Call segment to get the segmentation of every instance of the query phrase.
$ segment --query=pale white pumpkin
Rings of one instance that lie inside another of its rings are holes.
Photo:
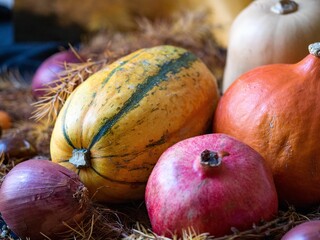
[[[299,61],[308,54],[308,45],[312,43],[320,40],[320,0],[281,0],[255,0],[238,15],[231,26],[230,36],[228,45],[226,65],[224,72],[223,83],[223,92],[242,74],[256,67],[267,64],[278,63],[294,63]]]

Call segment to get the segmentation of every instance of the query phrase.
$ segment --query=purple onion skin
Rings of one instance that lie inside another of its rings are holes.
[[[63,221],[69,224],[73,224],[82,219],[88,206],[87,190],[79,179],[77,174],[56,163],[46,160],[41,160],[31,159],[16,165],[6,176],[0,188],[0,211],[4,220],[10,229],[21,238],[42,239],[44,238],[40,231],[47,236],[52,237],[59,233],[68,229],[62,222]],[[74,195],[80,191],[81,195]]]
[[[45,60],[38,68],[33,76],[31,86],[32,90],[32,94],[37,98],[41,97],[47,92],[43,89],[49,86],[51,86],[54,84],[52,82],[59,79],[59,74],[66,69],[65,68],[64,63],[78,63],[82,61],[70,50],[64,51],[56,53],[51,56]]]
[[[282,240],[319,240],[320,238],[320,220],[313,220],[311,221],[305,222],[296,226],[287,232],[281,239]]]

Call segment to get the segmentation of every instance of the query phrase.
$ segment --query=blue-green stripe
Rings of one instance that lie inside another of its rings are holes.
[[[121,67],[122,67],[130,61],[135,58],[142,54],[145,50],[145,49],[141,51],[140,51],[136,54],[135,54],[130,58],[127,60],[122,62],[115,68],[114,68],[102,83],[102,86],[104,86],[115,73],[121,69]],[[68,111],[69,106],[71,102],[70,100],[64,112],[62,124],[62,129],[64,137],[69,145],[74,149],[76,149],[76,148],[72,142],[67,132],[66,125],[66,115]],[[89,107],[92,103],[92,100],[90,104]]]
[[[198,59],[195,55],[189,52],[184,52],[186,53],[181,54],[179,58],[168,61],[161,65],[159,72],[156,75],[147,77],[143,83],[137,85],[136,90],[129,99],[125,102],[123,106],[115,115],[110,118],[108,118],[96,135],[93,138],[88,148],[91,149],[105,134],[109,132],[112,127],[120,119],[131,110],[136,107],[137,107],[139,103],[145,96],[154,86],[158,85],[162,82],[168,80],[169,74],[176,74],[180,72],[182,68],[188,68],[192,63]]]

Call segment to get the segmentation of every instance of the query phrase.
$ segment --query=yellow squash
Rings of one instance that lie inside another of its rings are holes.
[[[120,202],[143,198],[146,183],[150,173],[161,154],[170,146],[183,139],[205,133],[210,125],[219,97],[216,79],[201,60],[185,49],[171,46],[159,46],[146,49],[142,49],[122,58],[94,74],[79,86],[69,97],[60,112],[53,131],[50,148],[52,160],[78,173],[82,181],[88,188],[95,201],[106,202]]]

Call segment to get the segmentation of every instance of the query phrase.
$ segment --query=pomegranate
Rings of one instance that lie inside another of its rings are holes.
[[[54,81],[59,79],[59,77],[65,69],[65,63],[78,63],[82,61],[75,54],[72,50],[68,50],[66,51],[62,51],[54,54],[45,60],[37,69],[32,79],[31,86],[32,90],[32,94],[37,98],[42,96],[47,92],[43,89],[54,84]]]
[[[181,236],[182,230],[191,227],[198,233],[207,232],[216,237],[222,236],[231,233],[231,228],[234,227],[239,230],[251,229],[253,223],[257,224],[262,220],[270,220],[276,216],[278,209],[278,198],[270,169],[260,154],[247,145],[225,134],[208,134],[187,139],[179,142],[168,149],[163,153],[155,166],[147,182],[145,198],[148,213],[153,231],[157,234],[169,237],[173,234]]]

